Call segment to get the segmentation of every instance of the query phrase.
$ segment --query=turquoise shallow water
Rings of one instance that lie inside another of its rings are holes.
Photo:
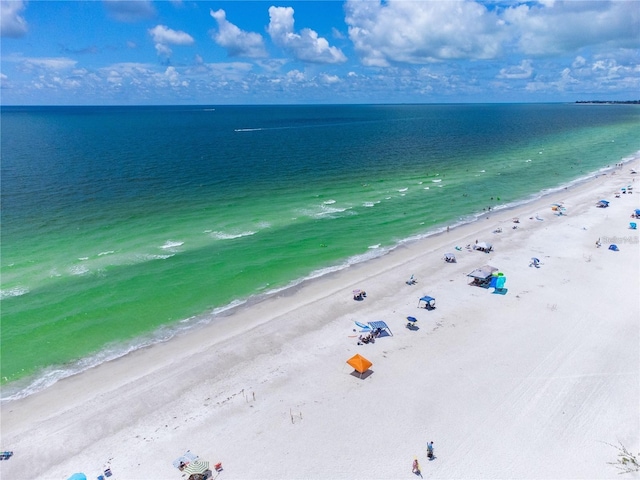
[[[215,320],[216,313],[251,298],[384,253],[402,241],[473,219],[486,208],[500,208],[537,197],[543,191],[585,177],[640,150],[640,110],[635,106],[547,105],[492,105],[121,107],[2,108],[2,144],[1,372],[4,399],[33,392],[62,377],[169,336],[181,329]]]

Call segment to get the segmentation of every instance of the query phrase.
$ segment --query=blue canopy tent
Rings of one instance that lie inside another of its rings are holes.
[[[393,335],[388,326],[384,321],[375,321],[371,322],[368,322],[368,324],[374,332],[378,330],[378,336],[393,336]]]
[[[602,199],[596,205],[596,206],[601,208],[605,208],[609,206],[609,201]]]
[[[422,307],[421,306],[422,301],[423,302],[425,303],[424,309],[425,307],[428,311],[429,310],[435,309],[435,298],[428,296],[424,296],[419,299],[418,308]]]

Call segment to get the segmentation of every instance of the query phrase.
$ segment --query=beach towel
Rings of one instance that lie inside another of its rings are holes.
[[[366,331],[370,331],[371,329],[371,327],[362,323],[355,321],[355,323],[360,329],[361,327],[361,331],[365,332]]]

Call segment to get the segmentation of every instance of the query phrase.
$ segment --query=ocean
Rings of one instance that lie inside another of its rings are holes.
[[[1,111],[1,238],[0,283],[1,340],[0,369],[3,401],[19,398],[44,388],[65,377],[215,320],[235,306],[389,252],[400,244],[478,219],[488,209],[502,209],[535,199],[548,192],[585,179],[617,163],[637,156],[640,149],[640,107],[632,105],[490,104],[482,105],[199,106],[145,107],[3,107]]]

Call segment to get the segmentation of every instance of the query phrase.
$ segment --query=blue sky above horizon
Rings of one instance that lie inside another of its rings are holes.
[[[5,105],[266,104],[365,103],[552,102],[599,99],[628,100],[640,98],[640,3],[633,0],[609,1],[507,1],[493,0],[443,1],[369,0],[323,1],[118,1],[32,1],[0,0],[0,101]]]

